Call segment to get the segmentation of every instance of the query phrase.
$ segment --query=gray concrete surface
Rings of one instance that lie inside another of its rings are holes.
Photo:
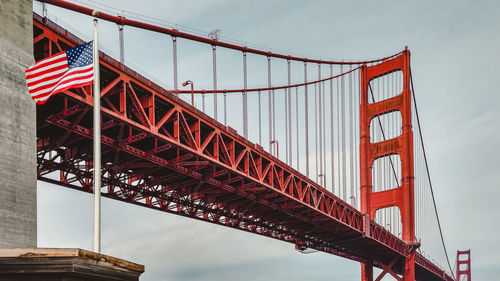
[[[36,247],[37,242],[36,183],[36,110],[34,102],[28,95],[23,71],[33,63],[32,38],[32,0],[0,0],[0,247]]]

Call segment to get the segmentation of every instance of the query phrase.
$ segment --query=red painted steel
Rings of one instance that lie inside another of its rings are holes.
[[[98,18],[118,24],[122,26],[126,25],[161,33],[169,35],[173,37],[178,37],[190,40],[221,47],[244,52],[287,60],[300,61],[310,63],[333,64],[358,64],[379,62],[399,55],[400,53],[385,58],[370,60],[353,62],[345,61],[338,61],[320,60],[304,58],[270,52],[224,42],[217,40],[182,32],[175,29],[170,29],[129,19],[119,16],[115,16],[99,11]],[[50,4],[90,16],[94,10],[76,4],[61,0],[40,0],[39,2]]]
[[[457,253],[456,262],[456,280],[459,281],[471,281],[471,259],[470,250],[460,251],[458,249]],[[461,264],[465,266],[465,268],[461,268]],[[465,280],[461,277],[466,277]]]
[[[408,252],[408,245],[360,212],[301,174],[238,134],[107,55],[100,53],[101,88],[103,185],[107,188],[102,193],[105,197],[258,234],[363,262],[378,261],[375,265],[380,267],[396,259],[394,272],[401,272],[403,262]],[[92,117],[90,113],[93,103],[91,86],[69,90],[55,96],[43,106],[37,106],[37,133],[38,179],[82,191],[92,192]],[[34,15],[34,52],[36,61],[84,42],[49,20]],[[416,255],[416,274],[427,280],[453,280],[447,274],[422,256]]]
[[[350,70],[337,75],[318,80],[311,81],[306,83],[301,83],[289,85],[285,85],[272,87],[254,88],[242,89],[230,89],[208,90],[201,89],[191,91],[183,90],[175,90],[169,92],[173,93],[181,94],[194,93],[199,94],[222,93],[235,93],[250,92],[269,91],[294,88],[315,84],[319,84],[319,83],[335,79],[356,71],[361,67],[357,67]]]
[[[415,250],[419,245],[415,240],[414,190],[413,145],[413,138],[411,114],[410,69],[410,53],[406,48],[401,55],[376,65],[361,68],[360,137],[361,135],[360,150],[361,206],[361,211],[368,214],[373,220],[377,210],[394,206],[400,209],[402,224],[402,238],[408,245],[408,251],[406,255],[402,280],[409,281],[415,280]],[[372,173],[373,164],[376,159],[397,154],[401,158],[402,179],[401,186],[393,189],[377,192],[373,192]],[[394,138],[375,143],[370,143],[370,122],[374,118],[397,110],[401,114],[402,124],[402,134]],[[369,82],[374,79],[389,74],[395,71],[402,71],[403,77],[403,91],[392,98],[376,102],[370,103],[369,99],[373,93]],[[369,265],[362,265],[362,280],[373,280],[372,272]],[[377,280],[387,272],[394,276],[392,269],[395,262],[391,261],[388,266],[382,266],[384,270]]]

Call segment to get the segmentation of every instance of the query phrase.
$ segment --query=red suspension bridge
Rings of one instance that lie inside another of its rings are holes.
[[[352,62],[306,59],[237,45],[100,12],[98,18],[118,24],[120,34],[120,61],[100,52],[100,72],[102,127],[102,193],[105,197],[266,236],[295,244],[297,250],[314,249],[362,262],[362,280],[374,280],[373,266],[383,269],[376,281],[388,274],[399,280],[454,280],[439,223],[424,148],[411,74],[409,49],[378,60]],[[37,155],[39,180],[92,193],[92,142],[93,138],[92,119],[93,95],[91,85],[57,94],[44,105],[37,106]],[[173,88],[168,89],[161,87],[124,64],[123,26],[130,26],[172,37]],[[208,90],[178,90],[177,43],[179,39],[192,41],[212,48],[213,88]],[[35,60],[40,60],[85,42],[47,18],[34,14],[33,37]],[[226,50],[239,51],[242,57],[242,88],[218,90],[217,53]],[[247,61],[258,57],[268,59],[262,71],[267,72],[267,87],[249,87]],[[88,15],[94,10],[60,0],[44,0],[44,2]],[[274,83],[272,65],[284,70],[287,83]],[[200,108],[195,107],[194,96],[201,101]],[[193,98],[183,99],[184,94],[192,94]],[[468,275],[470,281],[470,254]]]

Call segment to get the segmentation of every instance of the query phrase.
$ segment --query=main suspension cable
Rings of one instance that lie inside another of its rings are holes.
[[[97,17],[103,20],[113,22],[124,26],[127,25],[142,29],[165,34],[198,42],[222,47],[239,51],[243,51],[254,54],[289,60],[325,64],[352,64],[359,65],[374,62],[379,62],[393,58],[401,54],[403,52],[399,52],[390,56],[378,59],[361,61],[341,61],[314,59],[310,59],[277,53],[248,47],[244,45],[239,45],[188,33],[177,30],[135,20],[128,19],[122,16],[115,16],[100,11]],[[94,9],[89,8],[65,1],[61,0],[37,0],[40,2],[50,4],[56,6],[79,13],[91,16]],[[117,14],[126,12],[126,11],[114,8],[114,9]],[[141,15],[143,17],[148,18],[148,16]],[[134,13],[136,15],[140,14]]]
[[[412,95],[415,107],[416,118],[420,137],[420,141],[422,146],[423,157],[429,183],[432,200],[437,221],[440,235],[447,262],[449,268],[453,278],[456,280],[456,278],[453,272],[449,259],[442,231],[441,224],[439,218],[434,195],[429,169],[422,135],[417,106],[416,102],[415,93],[412,76],[411,67],[410,70],[410,79]]]
[[[207,90],[201,89],[203,90],[198,90],[194,89],[193,91],[189,90],[167,90],[167,92],[177,94],[196,94],[219,93],[237,93],[241,94],[241,92],[245,92],[249,93],[251,92],[266,91],[278,90],[282,89],[295,88],[315,84],[319,84],[325,81],[332,80],[351,73],[361,68],[359,67],[353,69],[337,75],[317,80],[302,83],[287,85],[271,87],[271,83],[268,83],[268,87],[259,88],[237,89],[227,89]],[[268,71],[270,74],[270,68],[268,65]]]

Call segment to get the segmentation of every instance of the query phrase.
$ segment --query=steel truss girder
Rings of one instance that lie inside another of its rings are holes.
[[[101,53],[101,89],[103,125],[101,141],[106,149],[102,158],[110,160],[110,164],[103,163],[103,182],[109,189],[102,196],[242,230],[309,247],[358,261],[368,261],[374,254],[364,248],[372,246],[377,256],[404,257],[407,251],[406,244],[372,221],[366,221],[361,213],[312,181],[211,118],[112,58]],[[93,135],[86,117],[74,118],[93,105],[91,87],[84,87],[57,95],[37,110],[38,161],[38,179],[92,193],[91,173],[92,167],[88,145]],[[84,42],[50,21],[34,15],[34,27],[42,32],[35,39],[35,55],[38,59]],[[69,156],[58,159],[45,159],[47,153],[65,153],[70,150]],[[157,166],[157,170],[132,165],[147,165],[148,162]],[[67,137],[61,140],[53,132],[63,132]],[[56,180],[51,174],[60,170],[60,177]],[[368,226],[372,235],[365,236],[364,231]],[[355,244],[348,242],[352,238],[359,238]],[[231,203],[223,202],[231,194]],[[128,159],[124,163],[117,153]],[[167,173],[163,179],[159,172]],[[214,189],[221,193],[213,194]]]

